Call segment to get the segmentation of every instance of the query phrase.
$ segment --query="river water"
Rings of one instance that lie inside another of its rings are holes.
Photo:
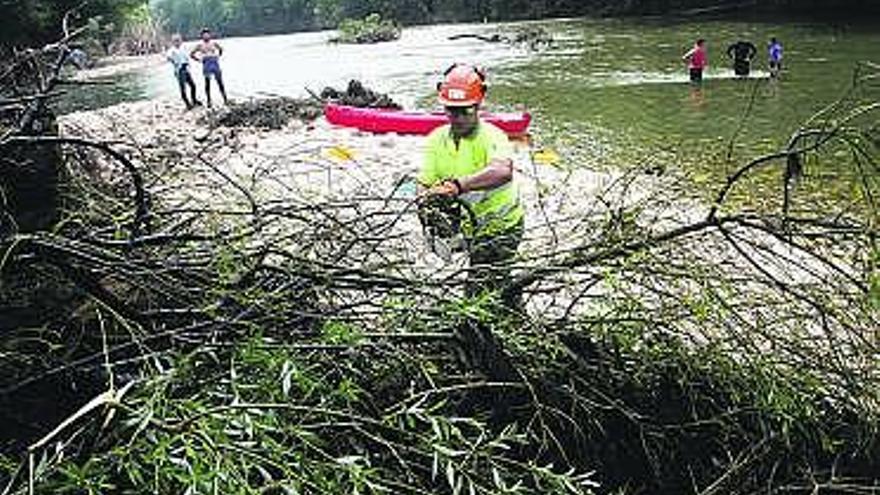
[[[439,72],[456,60],[487,66],[490,76],[489,107],[497,109],[527,109],[535,115],[534,146],[554,149],[562,158],[561,166],[598,168],[640,166],[659,171],[671,165],[685,170],[695,182],[709,190],[742,160],[779,149],[803,121],[848,90],[857,62],[880,59],[880,21],[829,25],[816,22],[764,22],[644,20],[576,20],[527,23],[548,30],[555,40],[553,45],[539,50],[467,39],[448,41],[454,34],[506,32],[524,24],[444,25],[406,29],[398,42],[364,46],[328,44],[329,32],[220,40],[225,49],[222,65],[230,96],[240,98],[272,94],[306,96],[305,87],[318,91],[326,85],[343,87],[352,77],[391,95],[407,107],[430,107]],[[175,96],[177,90],[169,65],[120,77],[116,88],[98,87],[85,95],[89,105],[105,105],[119,100]],[[728,44],[739,39],[749,39],[760,49],[752,78],[735,78],[724,53]],[[690,85],[680,57],[699,36],[708,40],[710,67],[701,88]],[[785,71],[777,81],[769,79],[765,66],[765,46],[772,35],[785,44]]]

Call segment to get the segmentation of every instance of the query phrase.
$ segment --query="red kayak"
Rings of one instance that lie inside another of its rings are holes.
[[[448,123],[448,119],[444,113],[436,112],[410,112],[370,108],[362,108],[333,104],[326,104],[324,111],[327,121],[333,124],[348,127],[353,127],[367,132],[427,135],[436,128]],[[512,137],[525,135],[531,120],[531,116],[528,112],[516,113],[497,113],[481,112],[481,119],[495,125]]]

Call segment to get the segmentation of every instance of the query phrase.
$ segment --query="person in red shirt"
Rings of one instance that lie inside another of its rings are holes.
[[[708,59],[704,39],[698,39],[693,48],[683,55],[682,60],[687,63],[690,74],[690,80],[694,83],[701,83],[704,69],[708,66]]]

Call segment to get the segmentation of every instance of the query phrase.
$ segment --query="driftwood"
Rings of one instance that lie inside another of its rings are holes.
[[[514,45],[524,45],[533,50],[535,50],[553,45],[553,38],[551,34],[544,29],[535,27],[536,28],[523,28],[515,30],[509,34],[494,33],[489,35],[485,35],[476,33],[465,33],[449,36],[447,39],[451,41],[463,39],[474,39],[489,43],[504,43]]]
[[[148,203],[139,171],[125,156],[112,149],[110,145],[83,140],[58,138],[54,115],[49,104],[50,100],[59,94],[56,90],[59,86],[79,84],[62,78],[62,70],[74,49],[72,43],[75,38],[85,32],[88,26],[71,29],[70,22],[78,7],[67,12],[63,18],[62,27],[63,36],[59,41],[45,45],[42,49],[31,49],[18,52],[0,74],[0,95],[7,105],[0,121],[7,129],[0,138],[0,147],[6,155],[0,166],[0,235],[48,229],[58,217],[58,187],[63,174],[61,144],[97,149],[109,154],[125,168],[131,177],[135,201],[133,221],[130,225],[132,236],[140,235],[147,220]]]
[[[449,36],[447,39],[452,41],[462,39],[475,39],[486,42],[493,43],[498,43],[506,40],[506,38],[502,38],[501,34],[495,34],[488,36],[478,34],[470,33],[465,33]]]

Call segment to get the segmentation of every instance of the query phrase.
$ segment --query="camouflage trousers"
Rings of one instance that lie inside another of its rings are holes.
[[[503,296],[502,303],[510,309],[518,309],[521,305],[521,295],[505,290],[511,283],[511,273],[516,256],[518,247],[522,240],[524,232],[524,224],[522,220],[515,225],[505,230],[489,236],[478,237],[472,240],[469,249],[469,261],[470,267],[465,287],[465,294],[469,297],[475,297],[490,291],[500,291]]]

